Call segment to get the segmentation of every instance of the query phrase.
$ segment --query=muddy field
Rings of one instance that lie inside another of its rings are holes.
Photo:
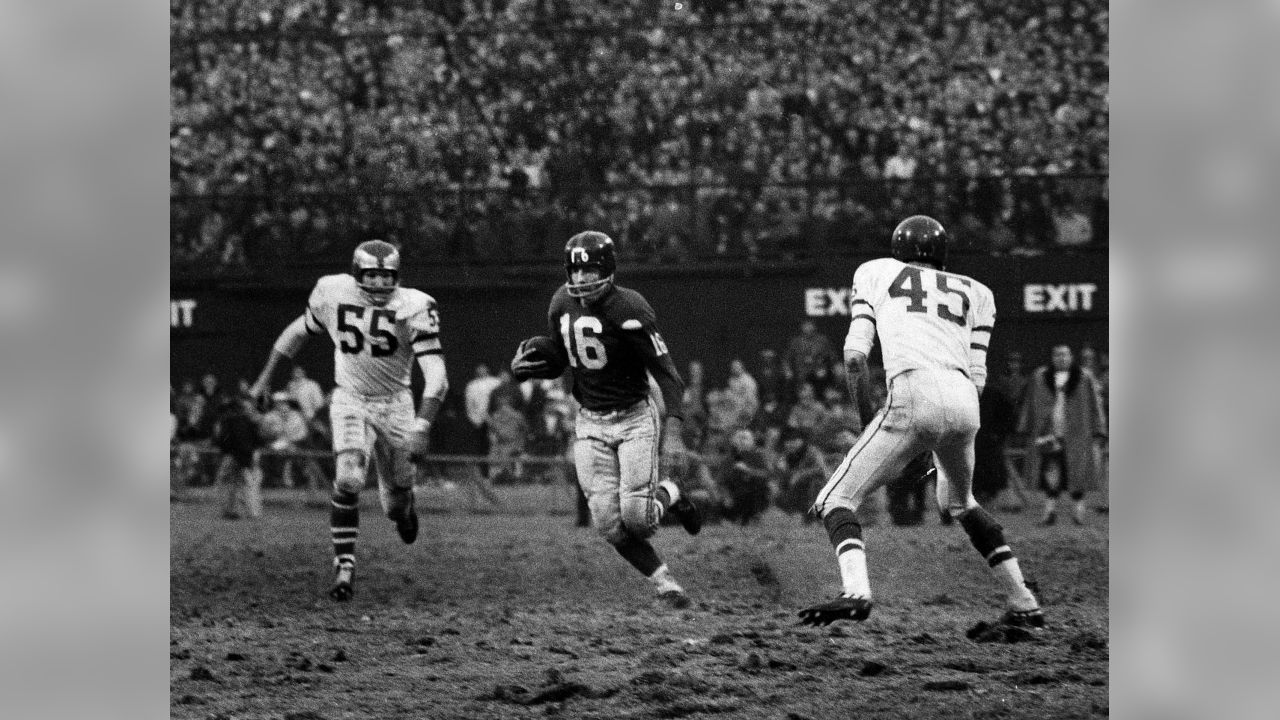
[[[291,720],[353,718],[810,718],[1070,718],[1108,714],[1108,539],[1104,516],[1093,516],[1090,527],[1037,527],[1034,514],[996,513],[1016,551],[1040,586],[1051,626],[1033,637],[967,639],[966,630],[999,614],[1000,600],[988,571],[958,526],[895,527],[882,522],[866,530],[876,610],[867,622],[816,629],[796,625],[796,610],[839,591],[835,559],[820,527],[773,510],[755,527],[710,526],[693,539],[674,527],[662,527],[655,543],[695,602],[680,612],[655,605],[648,585],[590,531],[573,527],[566,498],[504,488],[509,513],[469,515],[441,490],[424,491],[422,535],[407,548],[377,509],[376,493],[364,493],[356,597],[347,605],[329,601],[330,553],[326,510],[292,498],[272,497],[263,520],[222,521],[212,498],[198,495],[171,508],[171,716],[175,718],[274,718]]]

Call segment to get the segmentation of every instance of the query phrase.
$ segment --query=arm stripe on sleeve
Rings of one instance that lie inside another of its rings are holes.
[[[870,306],[870,304],[867,300],[863,299],[856,299],[852,301],[852,305],[858,305],[860,304]]]
[[[973,328],[973,332],[986,332],[990,333],[993,328],[989,325],[985,325],[981,326],[977,326]]]
[[[325,331],[324,325],[316,317],[309,306],[306,311],[304,326],[309,335],[322,335]]]
[[[971,349],[986,351],[988,350],[988,346],[986,344],[978,343],[971,343],[970,346]]]
[[[852,320],[864,319],[869,321],[873,324],[875,324],[875,319],[871,314],[861,313],[854,316]]]
[[[436,349],[424,350],[415,352],[415,357],[421,357],[427,355],[442,354],[443,352],[442,348],[434,348]]]

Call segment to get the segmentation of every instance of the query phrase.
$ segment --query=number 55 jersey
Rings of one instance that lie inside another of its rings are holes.
[[[979,385],[986,385],[986,355],[995,318],[995,305],[992,292],[985,285],[963,275],[907,264],[891,257],[864,262],[855,272],[851,305],[851,325],[843,349],[869,353],[875,336],[879,334],[887,381],[908,370],[942,369],[959,371]]]
[[[307,332],[313,335],[327,334],[334,343],[335,382],[337,386],[364,396],[388,396],[409,389],[414,356],[441,353],[437,304],[431,296],[416,289],[397,287],[384,307],[373,303],[351,274],[337,274],[320,277],[309,298],[305,321]]]

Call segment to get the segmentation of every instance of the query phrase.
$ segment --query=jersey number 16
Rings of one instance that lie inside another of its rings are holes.
[[[608,360],[605,346],[597,337],[603,330],[602,324],[598,318],[589,316],[582,316],[571,324],[569,314],[563,314],[560,319],[561,336],[566,347],[569,363],[575,367],[581,365],[587,369],[596,370],[604,368]]]

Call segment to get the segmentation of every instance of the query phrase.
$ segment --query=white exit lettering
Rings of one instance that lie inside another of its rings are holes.
[[[849,316],[850,288],[806,288],[805,293],[805,314],[810,317],[841,316]]]
[[[197,301],[193,299],[181,299],[179,300],[171,300],[171,328],[181,327],[186,328],[193,327],[194,319],[194,311],[197,305]]]
[[[1024,286],[1024,308],[1026,312],[1052,312],[1089,311],[1093,309],[1093,297],[1098,288],[1095,283],[1077,283],[1075,284],[1028,284]]]

